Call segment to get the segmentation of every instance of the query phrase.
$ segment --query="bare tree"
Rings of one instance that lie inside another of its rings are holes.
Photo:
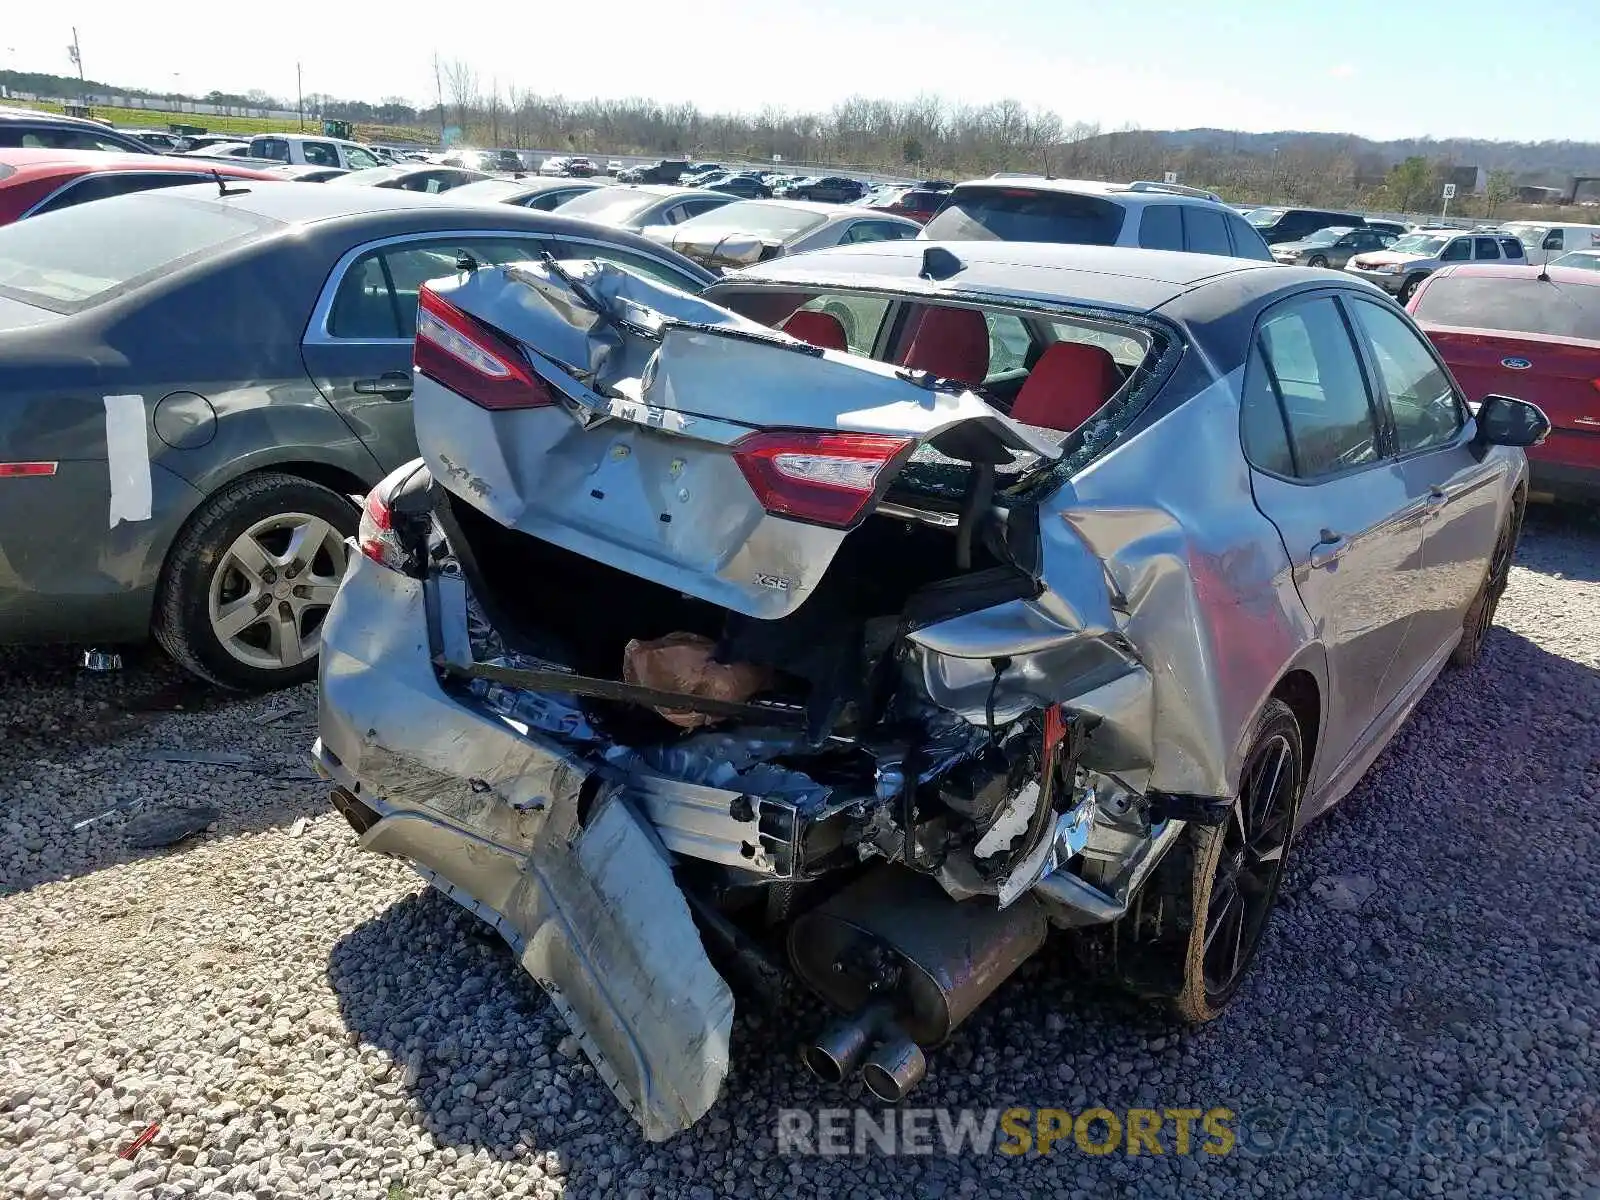
[[[479,109],[478,77],[472,65],[464,60],[456,59],[444,65],[445,85],[457,115],[457,123],[464,139],[467,135],[469,111]]]

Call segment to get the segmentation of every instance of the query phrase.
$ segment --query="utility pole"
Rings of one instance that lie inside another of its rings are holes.
[[[445,148],[446,135],[445,112],[442,94],[442,85],[438,55],[435,51],[433,63],[436,83],[436,94],[438,102],[441,149]]]
[[[78,36],[75,25],[72,29],[72,42],[68,49],[70,59],[77,67],[80,80],[80,94],[79,98],[80,104],[87,104],[86,82],[81,57]]]
[[[297,77],[297,103],[299,130],[304,133],[305,125],[304,101],[301,63],[297,61],[296,67]]]

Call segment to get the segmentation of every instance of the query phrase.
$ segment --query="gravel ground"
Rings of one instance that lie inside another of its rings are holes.
[[[1599,1025],[1600,834],[1600,525],[1556,512],[1532,518],[1482,668],[1445,677],[1352,797],[1298,842],[1282,904],[1251,983],[1224,1019],[1199,1032],[1179,1032],[1148,1008],[1076,986],[1063,954],[1032,962],[938,1054],[914,1104],[935,1109],[1229,1107],[1239,1142],[1230,1153],[1089,1154],[1064,1141],[1051,1155],[779,1155],[777,1111],[865,1105],[860,1089],[822,1089],[794,1066],[793,1044],[821,1015],[798,996],[771,1011],[745,1005],[736,1024],[735,1067],[721,1104],[692,1132],[661,1147],[641,1143],[543,998],[491,933],[393,862],[361,856],[302,763],[313,725],[311,691],[230,702],[185,683],[151,653],[112,676],[82,675],[64,653],[0,658],[0,823],[0,1196],[13,1197],[237,1195],[255,1197],[594,1196],[1158,1196],[1600,1196]],[[171,850],[131,850],[127,814],[171,804],[215,806],[213,827]],[[247,755],[244,763],[151,761],[153,750]],[[160,1132],[129,1162],[116,1153],[156,1121]],[[72,824],[118,805],[127,809],[74,832]]]

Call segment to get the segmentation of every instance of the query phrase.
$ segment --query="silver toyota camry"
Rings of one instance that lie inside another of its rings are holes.
[[[425,285],[419,302],[413,404],[421,455],[368,496],[353,564],[323,628],[318,762],[365,849],[397,856],[495,928],[564,1015],[599,1072],[650,1139],[670,1138],[712,1107],[726,1073],[736,984],[793,976],[821,995],[838,1018],[796,1047],[809,1070],[896,1102],[919,1083],[931,1052],[1051,936],[1071,939],[1083,965],[1199,1022],[1216,1016],[1236,992],[1261,941],[1296,830],[1347,793],[1446,665],[1471,666],[1492,621],[1518,535],[1529,446],[1549,428],[1539,409],[1510,397],[1467,397],[1407,317],[1372,286],[1322,272],[1198,255],[1076,245],[878,243],[788,258],[728,276],[699,298],[604,263],[553,260],[479,268]]]

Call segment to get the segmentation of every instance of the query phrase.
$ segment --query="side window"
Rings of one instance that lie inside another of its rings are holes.
[[[1299,477],[1312,479],[1378,461],[1377,425],[1348,330],[1335,302],[1324,296],[1277,310],[1264,321],[1260,332],[1261,349],[1287,420],[1294,459]]]
[[[1258,344],[1252,347],[1245,373],[1241,412],[1241,438],[1246,457],[1251,464],[1262,470],[1285,476],[1292,476],[1296,473],[1290,448],[1284,413]]]
[[[1549,231],[1542,243],[1541,248],[1545,250],[1562,250],[1564,246],[1563,230],[1554,229]]]
[[[1192,252],[1228,256],[1232,251],[1225,221],[1221,213],[1214,209],[1197,205],[1181,206],[1184,228],[1186,249]]]
[[[551,211],[574,194],[555,191],[548,191],[534,194],[521,202],[523,207],[544,211]]]
[[[1474,239],[1475,251],[1475,258],[1479,260],[1500,260],[1501,254],[1496,239],[1492,237],[1480,237]]]
[[[984,318],[988,326],[990,350],[989,365],[986,381],[1023,369],[1028,363],[1033,344],[1033,335],[1025,323],[1016,315],[1007,313],[985,313]]]
[[[663,212],[660,217],[661,224],[675,225],[685,220],[688,215],[686,205],[681,203],[672,206]]]
[[[1173,204],[1152,204],[1144,207],[1141,217],[1139,233],[1139,245],[1144,248],[1168,250],[1183,250],[1181,206]]]
[[[337,152],[334,146],[328,143],[312,142],[304,142],[302,146],[302,152],[305,162],[312,165],[336,167],[340,165]]]
[[[1438,259],[1442,262],[1467,261],[1472,258],[1472,238],[1458,238],[1449,243],[1441,253]]]
[[[865,356],[871,356],[890,305],[887,299],[860,296],[822,295],[813,298],[801,306],[802,310],[824,312],[838,320],[843,327],[850,352]]]
[[[1233,245],[1233,253],[1238,257],[1272,261],[1270,249],[1266,246],[1260,233],[1239,216],[1232,213],[1223,213],[1224,218],[1232,235]]]
[[[1499,242],[1506,259],[1523,259],[1525,255],[1521,242],[1514,237],[1500,237]]]
[[[848,243],[859,243],[889,240],[901,240],[907,233],[904,227],[892,222],[876,221],[861,221],[853,223],[843,240]]]
[[[288,162],[290,158],[288,143],[282,139],[270,138],[260,140],[252,143],[250,153],[252,157],[259,157],[271,159],[282,162]]]
[[[684,202],[683,209],[686,214],[686,218],[696,216],[711,211],[724,206],[717,200],[690,200]],[[571,194],[562,196],[562,200],[571,198]]]
[[[139,191],[186,185],[197,182],[201,177],[180,172],[156,173],[126,172],[83,179],[70,186],[43,204],[35,211],[39,214],[55,211],[90,201]]]
[[[369,169],[383,164],[377,157],[362,148],[354,146],[346,146],[345,151],[348,167],[353,170]],[[339,165],[336,158],[333,162],[317,165]],[[310,157],[308,152],[308,161],[314,161]],[[310,146],[306,146],[309,153]]]
[[[397,306],[385,275],[381,254],[373,251],[359,259],[349,267],[340,283],[329,312],[328,333],[334,337],[361,340],[395,339],[402,336]]]
[[[1392,412],[1399,451],[1403,454],[1451,442],[1466,423],[1450,379],[1426,348],[1418,334],[1395,312],[1376,304],[1357,302],[1351,305],[1357,326],[1369,346]]]

